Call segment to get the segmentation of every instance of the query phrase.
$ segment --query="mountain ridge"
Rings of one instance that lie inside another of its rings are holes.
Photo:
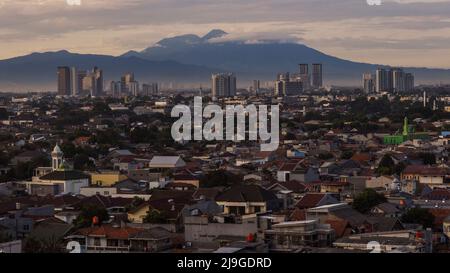
[[[52,90],[56,89],[56,66],[74,66],[80,69],[90,69],[96,65],[105,71],[105,81],[118,80],[123,73],[134,72],[138,80],[142,82],[150,81],[198,84],[209,84],[211,73],[222,72],[233,72],[237,74],[238,82],[242,87],[256,79],[267,81],[275,80],[277,73],[286,72],[298,72],[298,63],[324,63],[324,84],[361,86],[362,73],[373,72],[379,67],[387,68],[392,67],[387,65],[356,62],[329,55],[303,44],[273,40],[266,40],[262,42],[250,43],[244,40],[229,40],[228,33],[219,29],[215,29],[202,36],[187,34],[163,39],[141,51],[131,51],[119,56],[73,53],[66,50],[53,51],[41,53],[37,52],[0,61],[0,91],[11,91],[30,90],[37,88]],[[449,82],[450,78],[450,70],[418,67],[405,67],[405,71],[414,73],[418,84]]]

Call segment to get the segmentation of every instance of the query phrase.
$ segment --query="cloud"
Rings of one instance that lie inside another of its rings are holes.
[[[256,43],[272,40],[307,43],[332,54],[336,55],[365,47],[373,50],[358,58],[377,63],[381,55],[379,50],[386,49],[402,53],[393,56],[392,62],[411,62],[406,53],[421,49],[433,53],[430,58],[440,65],[444,60],[450,63],[450,57],[434,55],[434,50],[441,50],[444,42],[450,38],[450,0],[382,0],[382,6],[368,6],[366,0],[231,0],[223,1],[203,0],[82,0],[82,4],[73,6],[67,4],[66,0],[0,0],[0,58],[10,57],[36,51],[65,48],[72,51],[111,54],[120,54],[131,49],[140,50],[164,38],[189,33],[203,35],[213,28],[221,28],[231,34],[219,41],[230,39]]]

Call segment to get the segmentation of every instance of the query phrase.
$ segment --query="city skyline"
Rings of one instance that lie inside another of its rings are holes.
[[[218,3],[214,1],[185,1],[181,4],[174,1],[117,1],[83,0],[81,5],[70,6],[63,0],[16,1],[2,0],[0,4],[0,50],[0,60],[36,52],[43,52],[64,49],[75,52],[120,55],[129,50],[142,50],[162,39],[188,33],[203,35],[213,28],[221,28],[230,34],[218,41],[239,40],[254,44],[266,39],[285,41],[305,44],[332,55],[351,60],[372,63],[379,63],[395,66],[419,66],[448,68],[450,59],[447,46],[450,35],[447,15],[450,10],[450,0],[384,0],[380,6],[370,6],[363,0],[329,1],[325,0],[277,1],[253,1],[225,3]],[[117,16],[125,12],[128,16]],[[191,10],[201,10],[194,14]],[[218,14],[215,10],[223,11]]]

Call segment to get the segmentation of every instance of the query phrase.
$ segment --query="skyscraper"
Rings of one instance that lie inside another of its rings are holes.
[[[121,97],[121,82],[112,81],[110,85],[110,88],[111,96],[116,98]]]
[[[66,96],[71,95],[71,69],[68,67],[59,67],[57,68],[58,86],[58,95]]]
[[[378,93],[386,91],[389,91],[389,84],[388,73],[385,69],[379,68],[376,71],[376,92]]]
[[[254,80],[253,83],[253,91],[256,93],[254,94],[258,94],[260,90],[260,81],[258,80]]]
[[[70,73],[71,91],[71,96],[75,96],[74,97],[78,96],[79,91],[78,82],[78,73],[76,68],[74,67],[72,67],[70,71],[72,73]]]
[[[299,64],[300,74],[301,75],[309,75],[309,65],[307,64]]]
[[[213,74],[212,77],[212,98],[227,97],[231,97],[236,95],[236,78],[234,74],[232,73],[223,73],[219,74]]]
[[[391,73],[393,85],[392,91],[397,93],[404,92],[405,90],[405,74],[402,69],[396,68],[397,69],[392,69],[392,75]]]
[[[142,89],[142,91],[145,96],[148,96],[157,95],[159,91],[158,84],[159,83],[150,83],[146,84],[143,84]]]
[[[97,67],[94,67],[92,74],[94,83],[93,93],[92,96],[97,96],[102,95],[104,91],[103,82],[103,71]]]
[[[132,73],[127,73],[121,77],[121,93],[125,94],[130,92],[129,91],[128,86],[130,82],[134,82],[134,74]]]
[[[127,88],[128,86],[128,89],[131,94],[132,95],[136,97],[139,96],[139,82],[135,81],[131,81],[133,82],[129,82]]]
[[[375,85],[374,76],[370,73],[367,73],[363,74],[363,84],[364,92],[367,94],[373,93],[375,90]]]
[[[415,81],[414,76],[412,73],[406,73],[405,76],[405,90],[406,92],[410,92],[414,90],[415,85]]]
[[[309,89],[311,84],[311,78],[309,72],[309,65],[307,64],[299,64],[299,79],[302,83],[303,89]]]
[[[83,81],[84,79],[87,75],[88,74],[87,71],[83,70],[81,71],[77,71],[77,88],[78,86],[77,94],[81,94],[85,90],[84,88]]]
[[[313,88],[319,88],[323,87],[323,65],[321,64],[313,64],[312,75],[312,84]]]

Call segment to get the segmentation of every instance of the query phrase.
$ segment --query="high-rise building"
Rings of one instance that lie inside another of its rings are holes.
[[[68,67],[59,67],[57,68],[58,86],[58,95],[67,96],[71,95],[71,69]]]
[[[309,72],[309,65],[307,64],[299,64],[299,79],[302,83],[303,89],[309,89],[311,84],[311,78]]]
[[[406,73],[405,76],[405,90],[406,92],[410,92],[414,90],[415,85],[415,81],[414,76],[412,73]]]
[[[253,83],[253,90],[257,95],[260,91],[260,80],[254,80]]]
[[[406,73],[400,68],[391,68],[389,71],[385,69],[380,68],[376,70],[376,93],[383,92],[394,92],[399,93],[412,91],[414,88],[414,75],[410,73]]]
[[[388,74],[389,74],[385,69],[379,68],[376,71],[376,92],[378,93],[382,92],[389,91],[389,81]]]
[[[121,77],[121,93],[125,94],[130,92],[128,88],[129,83],[134,82],[134,74],[132,73],[127,73]]]
[[[309,75],[309,65],[307,64],[299,64],[300,74],[303,75]]]
[[[292,96],[299,95],[302,93],[303,89],[303,84],[301,80],[297,77],[291,78],[289,73],[283,73],[278,75],[277,80],[275,86],[275,96]]]
[[[133,81],[128,83],[127,88],[129,92],[132,95],[136,97],[139,96],[139,82],[135,81]]]
[[[104,86],[103,79],[103,71],[98,68],[99,67],[94,67],[92,73],[94,84],[93,93],[90,95],[94,96],[98,96],[103,94],[104,90],[103,84]]]
[[[323,65],[321,64],[313,64],[312,67],[312,87],[315,88],[322,88],[323,86]]]
[[[110,85],[110,88],[111,96],[117,98],[121,97],[121,82],[117,81],[112,81]]]
[[[85,91],[83,83],[84,78],[88,75],[87,71],[82,70],[84,71],[77,71],[77,88],[78,86],[77,94],[81,94],[82,93]]]
[[[212,98],[227,97],[231,97],[236,95],[236,78],[234,74],[232,73],[223,73],[219,74],[213,74],[212,77]]]
[[[375,92],[375,85],[374,76],[370,73],[367,73],[363,74],[363,85],[364,91],[367,95],[368,94]]]
[[[72,73],[70,73],[71,91],[71,96],[75,96],[74,97],[78,96],[79,92],[78,81],[78,73],[76,68],[74,67],[72,67],[70,71]]]
[[[92,77],[89,73],[84,76],[83,78],[83,82],[82,84],[84,93],[85,92],[89,92],[90,95],[92,93],[93,83]]]
[[[144,96],[148,96],[157,95],[159,92],[158,83],[146,83],[148,84],[143,84],[142,88],[142,92]]]
[[[397,93],[404,92],[405,90],[405,74],[402,69],[396,68],[397,69],[392,69],[392,74],[391,72],[393,85],[392,91]]]

